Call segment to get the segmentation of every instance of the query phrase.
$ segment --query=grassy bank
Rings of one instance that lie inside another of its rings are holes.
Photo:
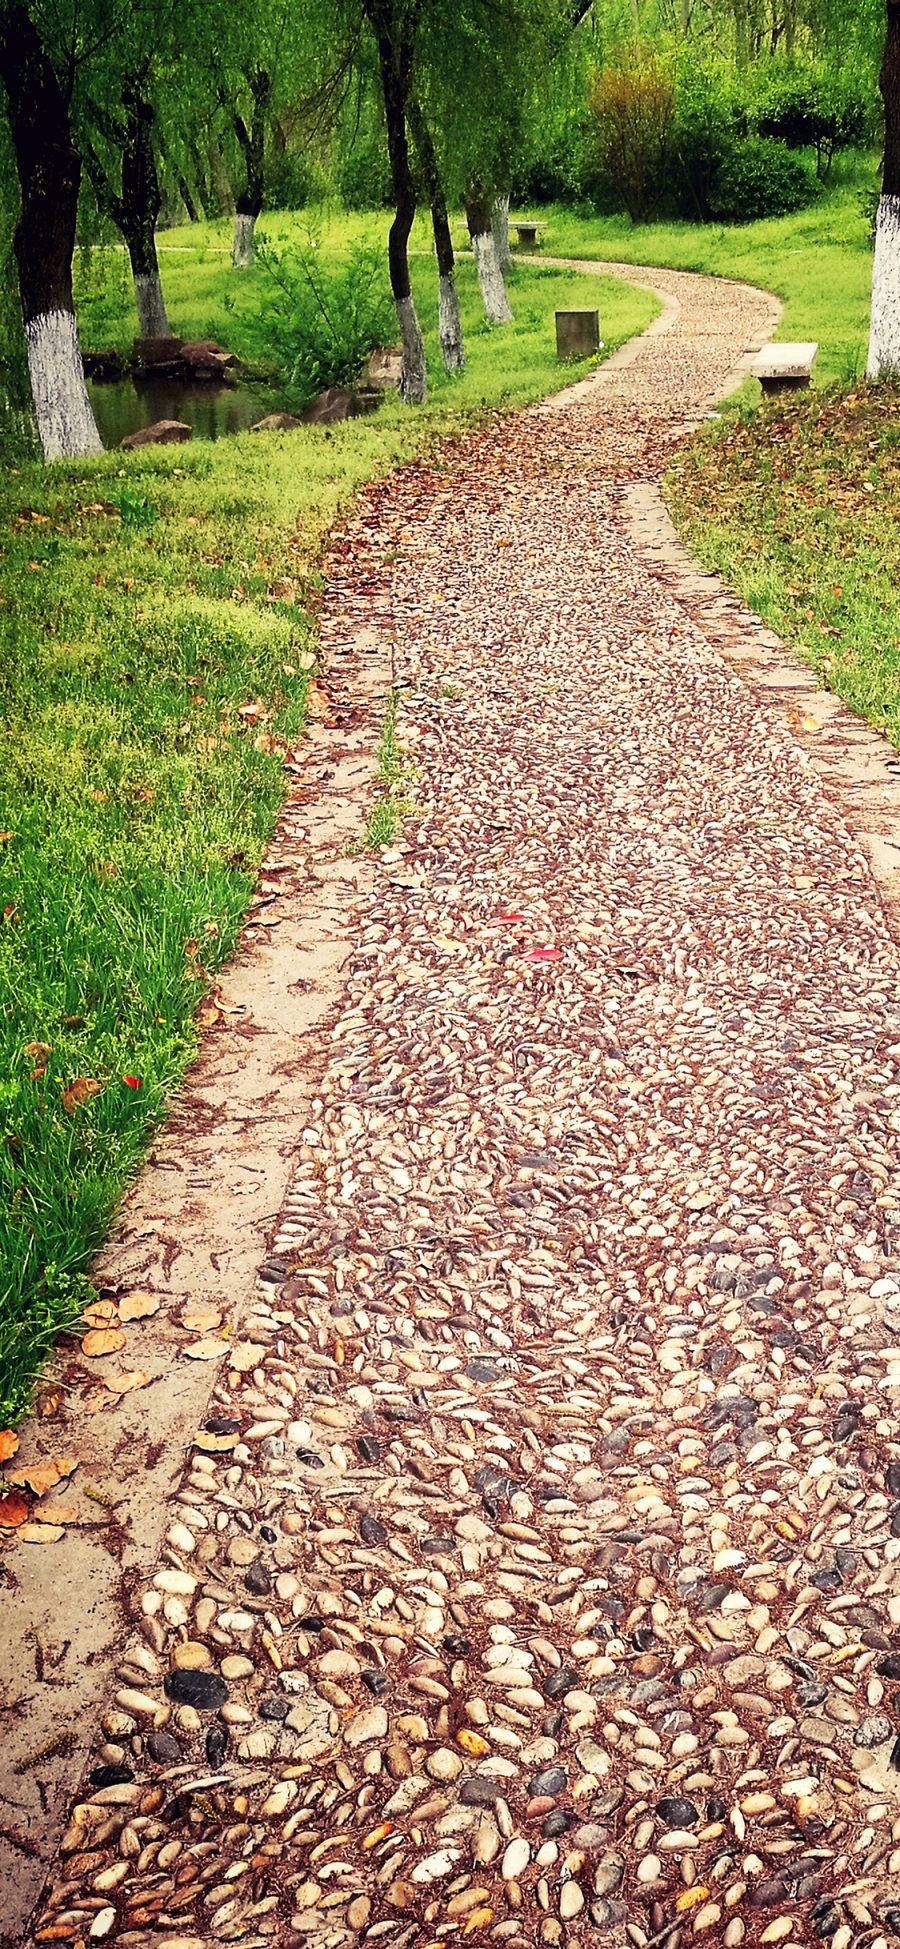
[[[0,1425],[27,1405],[29,1381],[60,1328],[76,1321],[85,1292],[85,1271],[155,1122],[193,1052],[212,974],[232,948],[284,790],[284,754],[302,734],[321,550],[330,525],[361,483],[496,405],[513,406],[555,388],[562,378],[553,353],[553,309],[568,303],[600,302],[609,348],[648,323],[653,303],[626,286],[525,268],[514,278],[515,323],[494,334],[482,329],[471,264],[459,276],[470,363],[458,384],[438,376],[435,334],[429,330],[431,400],[418,414],[391,401],[376,416],[337,427],[107,455],[95,462],[6,470],[0,485]],[[184,331],[228,328],[208,289],[188,308],[195,272],[184,253],[162,261],[173,322]],[[433,317],[435,275],[425,259],[417,264],[417,292],[424,317]]]
[[[754,414],[732,415],[716,434],[703,433],[680,454],[668,483],[670,506],[682,533],[705,564],[720,571],[816,671],[820,679],[900,747],[900,536],[896,515],[900,491],[900,387],[858,385],[847,393],[834,389],[767,405]]]

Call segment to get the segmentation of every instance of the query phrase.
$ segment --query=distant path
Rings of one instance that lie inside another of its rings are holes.
[[[765,293],[688,274],[590,263],[661,291],[664,316],[585,383],[373,488],[333,552],[323,617],[336,750],[352,721],[374,742],[388,682],[400,690],[399,739],[415,762],[403,835],[361,877],[340,879],[334,840],[298,802],[274,856],[330,876],[330,938],[347,944],[328,1019],[299,1048],[307,1106],[296,1118],[292,1179],[245,1317],[223,1346],[158,1556],[149,1552],[128,1585],[135,1635],[110,1678],[90,1764],[114,1769],[78,1794],[31,1940],[174,1949],[456,1945],[811,1945],[884,1949],[900,1928],[896,1687],[900,1672],[900,1511],[897,1082],[900,959],[876,882],[831,773],[857,732],[835,705],[817,764],[814,685],[719,592],[702,599],[664,552],[654,486],[675,443],[721,394],[777,315]],[[718,648],[720,633],[755,665],[747,685]],[[284,969],[283,1024],[305,991]]]

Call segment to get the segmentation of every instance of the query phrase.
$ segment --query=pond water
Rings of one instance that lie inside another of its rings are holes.
[[[88,380],[88,391],[104,448],[117,447],[126,435],[162,419],[174,419],[191,425],[195,437],[212,440],[242,432],[267,414],[279,409],[281,401],[265,384],[214,385],[207,382],[183,382],[162,378],[143,381],[137,387],[129,377],[111,381]]]

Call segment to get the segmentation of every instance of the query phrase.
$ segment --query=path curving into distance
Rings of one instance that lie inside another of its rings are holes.
[[[163,1549],[131,1590],[133,1626],[96,1725],[91,1781],[77,1796],[29,1940],[153,1949],[455,1945],[780,1945],[891,1946],[900,1931],[900,1266],[898,1262],[898,953],[866,855],[775,699],[740,680],[641,552],[622,485],[649,480],[774,323],[773,300],[738,284],[621,266],[666,294],[658,324],[588,382],[370,490],[334,550],[322,626],[336,720],[355,707],[363,670],[399,687],[398,736],[415,761],[403,833],[346,897],[349,949],[326,1032],[306,1052],[311,1107],[270,1251],[189,1452]]]

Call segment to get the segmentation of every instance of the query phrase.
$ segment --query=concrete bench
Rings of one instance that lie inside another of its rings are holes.
[[[538,222],[531,220],[513,221],[519,249],[535,249],[543,233],[543,227]]]
[[[751,372],[760,382],[764,395],[774,395],[786,390],[808,387],[818,349],[817,342],[772,342],[763,347],[752,362]]]

